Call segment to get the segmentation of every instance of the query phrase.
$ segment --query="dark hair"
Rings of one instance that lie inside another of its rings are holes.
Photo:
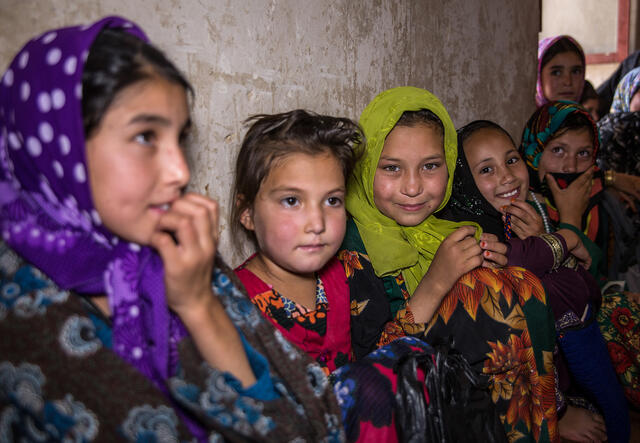
[[[577,131],[585,129],[588,129],[593,140],[597,137],[596,127],[590,117],[581,112],[573,112],[565,118],[565,119],[556,130],[548,141],[550,141],[561,136],[569,131]],[[585,114],[588,111],[584,110]]]
[[[572,41],[565,37],[561,38],[548,48],[544,55],[541,61],[540,69],[542,70],[550,60],[554,57],[559,54],[568,52],[572,52],[578,55],[582,62],[583,68],[585,65],[585,59],[583,51]]]
[[[588,100],[593,99],[599,100],[599,96],[595,89],[590,81],[586,80],[585,81],[583,91],[580,99],[580,103],[583,104]]]
[[[472,135],[476,132],[482,129],[492,129],[502,133],[510,140],[513,145],[517,148],[513,138],[503,127],[496,123],[488,120],[476,120],[469,123],[461,128],[457,130],[458,138],[458,146],[462,149],[466,140]]]
[[[101,31],[96,38],[91,47],[84,67],[82,81],[82,113],[85,138],[89,138],[94,130],[98,127],[105,113],[119,92],[131,85],[143,80],[157,76],[182,86],[193,95],[193,89],[186,79],[160,50],[123,30],[115,28],[108,28]]]
[[[434,129],[442,137],[444,137],[444,126],[438,115],[427,109],[422,109],[415,111],[404,111],[395,126],[414,127],[418,125],[425,125]]]
[[[245,231],[240,223],[240,216],[248,208],[252,207],[261,185],[277,162],[292,154],[301,153],[314,156],[324,154],[330,154],[340,162],[345,180],[349,177],[359,156],[354,146],[362,146],[364,141],[361,129],[355,122],[349,119],[329,116],[298,109],[289,112],[271,115],[261,114],[250,117],[244,123],[252,123],[244,138],[236,161],[234,185],[231,199],[230,222],[232,236],[238,244],[241,231],[247,233],[255,243],[254,233]]]

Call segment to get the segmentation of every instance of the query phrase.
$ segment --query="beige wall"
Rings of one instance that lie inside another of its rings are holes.
[[[136,0],[81,1],[77,0],[0,0],[0,66],[4,69],[17,49],[30,37],[49,28],[93,20],[103,15],[117,13],[138,22],[158,46],[163,48],[192,81],[197,94],[193,115],[198,129],[189,155],[194,173],[193,188],[220,200],[226,218],[234,157],[244,130],[240,122],[253,113],[283,111],[299,107],[356,118],[368,102],[379,92],[390,87],[408,84],[428,88],[442,99],[457,127],[475,118],[495,119],[519,138],[522,126],[534,107],[536,45],[540,14],[538,0],[437,1],[399,0],[278,0]],[[228,242],[227,222],[224,218],[222,253],[236,265],[240,258]]]
[[[618,0],[542,0],[542,27],[540,38],[562,34],[572,35],[583,47],[586,53],[605,53],[616,52],[617,40]]]

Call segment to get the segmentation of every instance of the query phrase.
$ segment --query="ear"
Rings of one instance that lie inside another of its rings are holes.
[[[239,220],[244,228],[250,231],[255,230],[255,226],[253,222],[253,216],[251,207],[247,207],[240,213]],[[237,199],[236,204],[238,206],[242,205],[244,200],[244,195],[239,195]]]
[[[248,230],[253,231],[255,228],[253,221],[253,217],[252,212],[250,208],[246,208],[240,215],[240,222],[244,227],[244,228]]]

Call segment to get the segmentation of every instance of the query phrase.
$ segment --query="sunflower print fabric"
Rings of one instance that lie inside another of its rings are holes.
[[[346,237],[339,254],[347,273],[351,291],[352,319],[351,325],[354,349],[380,345],[394,336],[409,335],[421,338],[431,345],[450,344],[466,358],[475,372],[488,380],[489,391],[510,442],[539,441],[558,441],[553,353],[555,345],[555,336],[553,319],[543,286],[536,276],[522,268],[512,267],[501,269],[478,268],[462,276],[451,290],[430,322],[425,324],[415,323],[411,311],[406,304],[409,295],[401,275],[380,278],[376,276],[354,224],[349,223]]]

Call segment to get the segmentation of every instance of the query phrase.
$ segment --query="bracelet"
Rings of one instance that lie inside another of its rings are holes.
[[[552,234],[541,234],[539,237],[544,240],[547,245],[550,249],[553,255],[554,263],[552,270],[556,269],[561,265],[562,265],[565,252],[561,242]]]
[[[604,173],[604,182],[605,186],[610,187],[614,185],[615,181],[615,171],[613,170],[606,170]]]

